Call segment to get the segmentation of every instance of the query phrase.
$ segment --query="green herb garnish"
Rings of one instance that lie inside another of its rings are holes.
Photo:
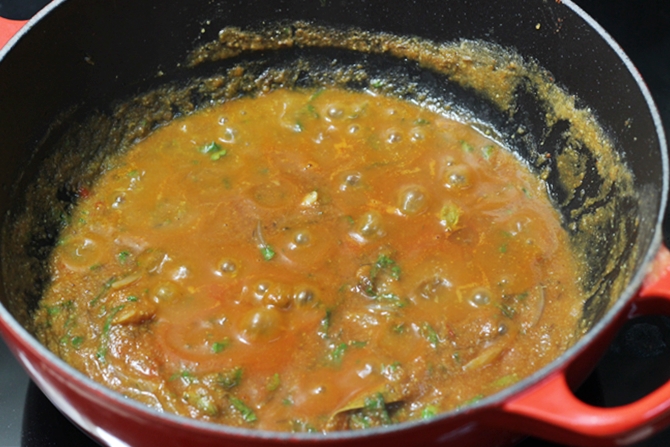
[[[489,160],[495,151],[495,146],[491,145],[487,145],[482,148],[482,154],[484,158],[484,159]]]
[[[257,417],[252,409],[246,405],[243,401],[233,396],[229,396],[230,402],[235,409],[240,413],[242,417],[245,422],[253,422],[257,420]]]
[[[210,416],[214,416],[218,414],[218,408],[215,403],[213,398],[208,395],[198,395],[195,399],[195,406],[200,410]]]
[[[384,81],[380,79],[373,79],[370,83],[370,85],[374,88],[380,88],[384,85]]]
[[[72,345],[75,349],[78,349],[83,343],[85,339],[81,336],[73,336],[70,341]]]
[[[499,378],[491,383],[492,388],[501,388],[509,386],[517,382],[518,382],[519,378],[517,374],[513,373]]]
[[[463,150],[470,153],[474,151],[474,147],[468,142],[463,140],[460,142]]]
[[[456,205],[452,203],[446,203],[442,208],[439,214],[440,224],[448,231],[453,231],[457,229],[460,218],[461,212],[460,208]]]
[[[499,305],[499,307],[504,316],[510,319],[513,319],[516,312],[514,308],[507,304],[503,303]]]
[[[389,415],[383,395],[381,393],[377,393],[372,396],[365,399],[365,404],[364,409],[368,416],[375,417],[380,421],[382,425],[388,425],[392,423],[391,419]]]
[[[343,356],[348,347],[349,346],[345,343],[340,343],[339,345],[335,346],[335,348],[331,351],[329,356],[332,362],[337,363],[335,364],[340,364]]]
[[[227,150],[221,147],[221,145],[216,142],[210,142],[200,147],[199,150],[201,152],[209,155],[211,160],[215,161],[219,159],[227,154]]]
[[[332,314],[332,310],[328,309],[327,308],[324,318],[322,319],[317,334],[322,338],[326,338],[328,334],[329,329],[330,329]]]
[[[168,380],[173,381],[179,379],[183,380],[185,383],[189,384],[194,381],[196,380],[195,376],[188,370],[185,369],[171,375]]]
[[[98,302],[106,293],[114,282],[116,281],[116,277],[113,276],[107,280],[103,285],[100,291],[96,297],[92,299],[89,303],[90,306],[95,306]]]
[[[243,371],[241,367],[237,367],[232,370],[225,373],[219,373],[217,376],[217,383],[227,389],[233,388],[237,386],[241,382]]]
[[[130,252],[126,251],[121,251],[117,256],[118,259],[121,264],[125,264],[130,255]]]
[[[369,287],[367,287],[365,291],[370,297],[379,298],[377,295],[377,289],[375,283],[378,276],[381,272],[385,272],[395,280],[400,280],[401,274],[401,269],[392,258],[385,254],[381,254],[371,268],[369,275]],[[381,298],[391,299],[395,299],[399,301],[398,297],[392,294],[386,294]]]
[[[264,260],[268,261],[274,258],[275,254],[276,254],[272,247],[268,245],[264,245],[260,247],[261,254]]]
[[[215,342],[212,344],[211,349],[212,352],[217,354],[221,352],[229,346],[230,342],[229,338],[223,339],[225,340]]]
[[[274,373],[270,378],[267,385],[267,390],[270,391],[274,391],[278,389],[280,387],[281,383],[280,377],[278,373]]]
[[[114,318],[124,307],[124,305],[120,305],[113,308],[110,313],[105,320],[100,338],[101,340],[99,348],[96,354],[98,358],[101,362],[104,362],[108,347],[107,342],[109,337],[109,333],[111,329],[112,322]]]
[[[429,343],[433,348],[437,348],[440,342],[439,336],[433,327],[428,323],[424,323],[421,328],[421,334]]]
[[[436,406],[432,405],[426,405],[421,411],[421,418],[424,419],[428,419],[434,417],[439,413],[439,409]]]

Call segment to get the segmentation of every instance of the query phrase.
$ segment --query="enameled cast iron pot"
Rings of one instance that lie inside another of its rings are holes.
[[[211,40],[224,25],[244,26],[274,19],[305,20],[422,37],[436,41],[480,39],[516,49],[523,57],[532,58],[551,72],[558,82],[593,110],[633,172],[637,189],[645,204],[621,212],[640,212],[632,243],[639,254],[631,280],[605,315],[600,315],[590,331],[563,356],[529,378],[470,407],[428,420],[360,432],[319,435],[272,433],[223,427],[158,413],[107,390],[71,368],[38,343],[9,310],[15,308],[3,288],[0,310],[0,333],[31,377],[61,411],[97,441],[112,446],[242,445],[247,446],[288,445],[415,445],[507,445],[529,434],[562,443],[585,445],[617,445],[639,441],[670,424],[670,382],[635,403],[617,408],[594,408],[579,401],[571,391],[587,376],[624,320],[648,313],[670,314],[670,256],[661,243],[661,221],[665,207],[668,173],[665,139],[657,112],[642,79],[622,51],[597,24],[569,0],[319,0],[191,0],[185,1],[117,0],[102,2],[83,0],[56,0],[27,23],[0,19],[0,209],[6,215],[30,172],[29,167],[46,156],[34,150],[53,122],[67,110],[91,110],[155,86],[172,77],[188,76],[180,66],[188,52],[200,43]]]

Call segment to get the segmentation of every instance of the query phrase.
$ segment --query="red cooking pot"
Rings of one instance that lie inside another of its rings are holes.
[[[185,68],[186,56],[195,46],[214,39],[221,28],[232,25],[243,27],[276,20],[306,20],[333,26],[348,26],[405,35],[413,35],[439,42],[478,38],[517,51],[522,57],[539,62],[582,106],[590,108],[632,172],[638,200],[618,204],[616,222],[627,229],[627,240],[620,252],[611,251],[615,226],[592,236],[593,271],[591,281],[601,286],[583,308],[589,332],[557,360],[519,383],[463,409],[440,415],[433,419],[356,432],[321,434],[274,433],[209,424],[155,411],[104,388],[73,369],[36,341],[26,328],[31,310],[36,307],[43,278],[30,262],[3,256],[0,333],[32,379],[62,412],[97,441],[112,446],[242,445],[247,446],[292,445],[456,445],[461,446],[508,445],[528,435],[574,445],[619,445],[640,441],[670,424],[670,382],[633,404],[614,408],[596,408],[580,402],[571,391],[587,376],[624,321],[644,314],[670,314],[670,253],[661,244],[661,224],[668,187],[668,168],[665,139],[658,113],[640,76],[616,43],[590,18],[569,0],[430,0],[409,2],[396,0],[199,0],[160,2],[145,0],[116,0],[112,2],[92,2],[85,0],[56,0],[28,22],[0,20],[0,88],[0,143],[4,160],[0,167],[0,209],[8,222],[25,208],[24,189],[31,183],[65,126],[76,126],[82,116],[109,110],[110,104],[172,81],[181,82],[212,67]],[[550,157],[561,151],[561,138],[543,128],[532,98],[521,97],[514,117],[498,123],[503,130],[516,129],[521,122],[530,134],[521,145],[510,142],[523,158],[541,142]],[[28,255],[37,258],[47,255],[58,233],[47,213],[35,219],[44,224],[23,247]],[[567,218],[579,206],[550,175],[550,192]],[[53,179],[58,185],[55,200],[73,201],[72,182],[65,176]],[[615,299],[602,300],[625,269],[629,279]],[[36,277],[34,287],[12,288],[17,276]],[[441,86],[440,76],[420,70],[416,78]],[[598,182],[586,176],[583,197]],[[2,243],[8,245],[11,234],[4,230]],[[486,112],[476,100],[472,110]]]

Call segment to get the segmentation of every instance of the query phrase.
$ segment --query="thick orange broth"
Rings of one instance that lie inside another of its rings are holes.
[[[466,124],[408,102],[368,93],[329,89],[301,91],[288,89],[230,101],[173,121],[112,160],[110,168],[89,191],[85,188],[52,256],[52,280],[36,315],[37,336],[53,351],[93,379],[158,410],[231,425],[281,431],[323,431],[364,428],[431,416],[466,405],[516,382],[551,361],[573,343],[582,303],[578,269],[559,217],[547,196],[545,184],[507,150]]]

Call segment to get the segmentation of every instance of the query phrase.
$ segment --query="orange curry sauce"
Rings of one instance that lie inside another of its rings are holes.
[[[328,89],[305,91],[280,90],[257,97],[234,100],[171,122],[116,158],[91,191],[85,191],[53,253],[51,282],[36,317],[37,335],[52,350],[93,379],[156,409],[225,424],[269,430],[320,431],[363,428],[428,417],[463,406],[512,384],[548,363],[573,343],[583,298],[575,279],[580,276],[559,217],[548,198],[545,186],[512,154],[467,125],[398,99],[357,92]]]

